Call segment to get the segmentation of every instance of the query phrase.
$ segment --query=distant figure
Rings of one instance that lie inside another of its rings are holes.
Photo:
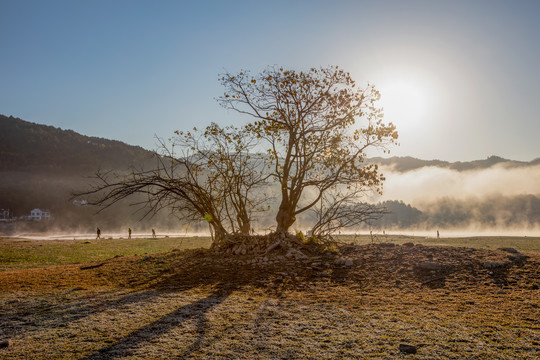
[[[100,239],[101,231],[99,227],[97,229],[97,235],[96,239]]]
[[[441,238],[440,237],[439,230],[437,230],[437,239]]]
[[[156,234],[154,229],[152,227],[152,238],[155,239],[156,239]]]
[[[128,239],[132,239],[131,238],[132,231],[131,228],[128,228]]]

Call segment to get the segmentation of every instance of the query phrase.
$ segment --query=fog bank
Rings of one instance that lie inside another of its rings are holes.
[[[540,194],[540,165],[525,167],[510,167],[502,164],[479,170],[460,171],[438,167],[426,167],[405,172],[395,172],[389,167],[380,167],[386,178],[381,201],[390,200],[399,200],[422,209],[425,204],[430,204],[441,198],[451,198],[457,200],[465,200],[475,198],[481,199],[486,197],[499,195],[508,196],[527,194]]]

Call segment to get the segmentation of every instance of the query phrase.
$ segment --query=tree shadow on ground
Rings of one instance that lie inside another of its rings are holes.
[[[4,337],[12,337],[18,333],[23,332],[26,334],[33,331],[38,331],[44,327],[51,328],[63,327],[72,322],[78,321],[102,311],[106,309],[119,309],[126,308],[131,304],[149,301],[159,293],[155,290],[147,290],[145,291],[138,291],[125,295],[118,296],[115,291],[108,291],[104,293],[94,294],[91,297],[87,296],[76,298],[72,300],[59,303],[56,298],[50,299],[31,299],[18,303],[16,307],[11,311],[5,308],[0,318],[3,326],[0,332]],[[28,326],[10,326],[11,323],[22,323]]]
[[[288,261],[267,266],[252,266],[241,263],[237,257],[226,257],[206,251],[195,251],[186,253],[169,253],[143,261],[139,260],[124,264],[116,259],[106,261],[107,265],[82,271],[93,278],[107,277],[114,289],[88,293],[84,288],[65,290],[38,298],[25,300],[12,305],[1,314],[3,328],[0,333],[3,337],[11,338],[20,334],[28,334],[46,329],[62,328],[72,323],[97,315],[101,312],[113,310],[121,311],[126,310],[134,305],[142,308],[155,298],[167,293],[179,293],[196,289],[216,289],[211,295],[192,304],[184,306],[150,324],[143,326],[115,344],[106,347],[86,358],[91,359],[112,358],[127,354],[130,350],[147,341],[154,339],[180,325],[187,319],[195,319],[198,323],[199,338],[187,352],[191,353],[198,348],[204,336],[206,325],[205,312],[225,300],[233,290],[248,287],[260,288],[269,296],[281,296],[285,291],[302,289],[305,284],[323,281],[341,282],[346,278],[346,270],[339,270],[339,276],[323,277],[319,276],[324,269],[314,270],[305,263]],[[58,301],[57,294],[61,294],[62,301]],[[48,280],[54,282],[54,277]]]
[[[181,326],[186,321],[193,319],[197,319],[197,339],[184,354],[180,356],[181,358],[189,356],[198,350],[205,336],[208,327],[207,324],[206,313],[226,300],[235,289],[226,285],[219,285],[214,292],[206,297],[187,305],[181,307],[157,320],[134,331],[123,338],[114,344],[103,348],[83,358],[83,360],[113,359],[130,355],[132,351],[141,345],[159,337],[171,331],[173,328]]]
[[[150,284],[143,285],[153,289],[177,291],[206,285],[227,284],[239,288],[248,286],[259,288],[263,288],[270,294],[276,291],[280,291],[286,288],[294,288],[297,284],[321,281],[321,275],[325,270],[330,272],[334,269],[317,268],[315,271],[310,265],[312,263],[299,260],[285,260],[266,265],[252,264],[245,264],[250,260],[249,256],[239,257],[207,253],[198,257],[185,257],[177,266],[164,271]],[[343,281],[345,276],[334,277],[334,281]]]
[[[418,267],[414,269],[414,273],[417,280],[422,286],[425,286],[431,289],[435,289],[444,288],[446,285],[446,281],[449,276],[456,271],[453,269],[443,268],[436,270],[428,270],[422,269]]]

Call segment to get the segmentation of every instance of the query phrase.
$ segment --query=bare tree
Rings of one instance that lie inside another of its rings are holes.
[[[258,140],[245,134],[245,131],[231,126],[222,128],[213,122],[199,137],[194,133],[177,131],[178,138],[175,144],[184,149],[189,149],[196,154],[184,154],[184,158],[197,159],[197,176],[207,176],[206,180],[215,183],[220,193],[218,201],[220,208],[214,215],[226,222],[228,231],[232,233],[250,234],[252,219],[254,215],[267,209],[264,205],[269,198],[260,192],[256,191],[265,185],[268,176],[264,174],[264,158],[258,154],[253,153]]]
[[[380,219],[386,213],[386,209],[379,205],[371,204],[361,201],[364,190],[355,186],[354,189],[349,188],[339,189],[333,189],[326,192],[321,196],[319,203],[310,209],[316,220],[309,233],[319,238],[324,238],[328,237],[342,229],[357,226],[362,223]]]
[[[266,198],[258,191],[271,176],[279,186],[280,201],[275,218],[277,232],[287,232],[299,214],[312,210],[318,218],[312,232],[324,235],[343,227],[353,226],[377,215],[375,209],[359,205],[360,196],[367,191],[380,191],[384,178],[379,172],[377,166],[363,164],[368,148],[379,148],[386,152],[386,146],[395,143],[398,137],[394,124],[384,124],[382,110],[375,106],[380,94],[371,84],[360,90],[347,72],[335,67],[312,69],[303,73],[276,67],[270,67],[254,77],[245,72],[222,75],[221,81],[225,88],[225,94],[218,99],[222,106],[250,116],[254,119],[241,128],[230,127],[222,128],[213,123],[202,131],[176,132],[176,137],[168,148],[163,142],[161,152],[156,156],[157,167],[149,171],[133,171],[127,176],[120,177],[98,174],[99,185],[87,193],[101,194],[94,203],[104,207],[135,194],[143,194],[147,197],[140,203],[148,208],[148,213],[154,213],[166,207],[183,214],[186,219],[199,220],[206,218],[215,232],[217,243],[232,233],[249,234],[254,213],[264,210]],[[256,149],[262,149],[263,153],[254,155]]]
[[[370,188],[379,191],[383,178],[375,165],[363,165],[366,150],[372,147],[385,149],[386,145],[394,143],[398,137],[394,124],[384,124],[382,110],[374,106],[381,95],[371,84],[362,89],[358,89],[348,73],[336,67],[312,69],[306,72],[298,72],[277,67],[270,67],[259,74],[252,76],[246,71],[235,75],[227,73],[220,78],[226,92],[219,99],[222,106],[253,117],[254,121],[246,125],[245,131],[267,143],[266,153],[271,169],[271,174],[280,186],[281,200],[276,216],[277,232],[286,232],[295,221],[297,216],[319,204],[328,205],[327,193],[338,186],[356,186],[362,189]],[[347,196],[341,201],[332,201],[321,214],[335,213],[335,219],[341,219],[347,224],[344,208],[351,209],[346,199],[351,199]],[[303,196],[307,191],[316,195],[309,197]],[[321,217],[320,222],[330,224]]]
[[[251,151],[256,144],[254,139],[243,135],[241,131],[233,127],[222,128],[213,123],[202,132],[198,131],[177,132],[169,147],[160,139],[161,149],[155,154],[156,166],[151,170],[134,169],[127,175],[97,173],[97,185],[90,190],[75,196],[95,194],[96,198],[91,203],[105,208],[121,200],[137,194],[145,195],[144,199],[133,204],[140,205],[146,210],[145,215],[152,215],[165,208],[172,210],[186,220],[193,221],[207,220],[215,234],[215,244],[219,244],[228,234],[235,233],[249,234],[252,218],[257,211],[262,211],[266,198],[258,194],[254,191],[266,181],[262,171],[262,157],[254,157]]]

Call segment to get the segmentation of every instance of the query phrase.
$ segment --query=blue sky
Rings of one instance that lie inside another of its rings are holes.
[[[0,0],[0,113],[89,135],[115,139],[152,149],[156,147],[155,135],[166,138],[178,130],[200,127],[213,121],[222,124],[241,124],[245,119],[220,107],[215,100],[222,92],[217,76],[225,70],[235,72],[245,69],[257,72],[275,64],[299,70],[322,66],[337,65],[349,72],[359,84],[372,83],[380,89],[387,119],[398,126],[401,145],[392,149],[392,155],[409,155],[425,159],[470,160],[495,155],[518,160],[531,160],[540,156],[540,24],[540,1],[192,1],[56,1]]]

